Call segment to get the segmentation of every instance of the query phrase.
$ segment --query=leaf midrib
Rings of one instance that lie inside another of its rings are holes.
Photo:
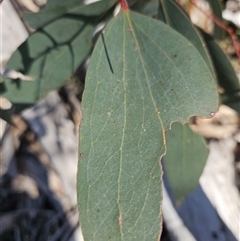
[[[152,91],[150,85],[149,80],[142,56],[139,45],[134,29],[130,18],[129,13],[127,13],[123,16],[126,16],[128,21],[128,23],[132,33],[133,39],[136,45],[137,50],[140,58],[141,64],[143,69],[147,84],[149,93],[152,101],[152,103],[154,107],[155,112],[158,118],[160,124],[162,128],[164,146],[166,145],[166,141],[165,137],[164,126],[158,110],[157,105],[154,99]]]

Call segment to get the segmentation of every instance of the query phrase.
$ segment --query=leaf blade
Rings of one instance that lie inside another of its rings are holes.
[[[204,38],[207,46],[211,55],[215,69],[216,69],[217,79],[219,86],[224,89],[224,93],[221,94],[221,99],[223,103],[229,106],[239,112],[240,112],[239,100],[240,92],[240,84],[234,69],[230,61],[227,56],[220,47],[216,41],[209,35],[202,31],[202,35]]]
[[[166,133],[166,137],[168,145],[168,151],[164,159],[164,165],[167,177],[172,191],[175,198],[176,202],[180,202],[192,191],[197,187],[199,179],[205,165],[209,151],[206,146],[202,137],[195,133],[189,128],[188,124],[182,125],[178,123],[174,123],[172,126],[170,131]]]
[[[45,9],[37,13],[26,13],[24,14],[24,18],[33,28],[37,29],[42,27],[49,23],[58,19],[62,17],[63,15],[68,14],[74,14],[91,17],[92,16],[98,16],[105,11],[106,11],[114,5],[116,1],[114,0],[103,0],[90,4],[86,5],[83,0],[69,0],[65,2],[63,2],[56,0],[49,0],[47,3]]]
[[[9,124],[13,124],[12,121],[10,113],[10,110],[8,109],[4,109],[0,108],[0,118],[7,122]]]
[[[85,89],[83,96],[83,111],[84,115],[80,135],[80,155],[78,173],[78,200],[82,229],[85,240],[158,240],[161,230],[161,180],[162,172],[159,163],[159,159],[165,152],[165,140],[164,132],[169,126],[172,121],[178,121],[186,122],[190,116],[196,114],[206,116],[217,108],[217,96],[214,82],[206,66],[195,49],[187,40],[164,24],[153,19],[131,12],[125,14],[122,10],[117,17],[110,22],[104,31],[104,38],[99,39],[95,48],[88,71]],[[202,99],[194,102],[192,108],[184,107],[188,98],[179,102],[179,97],[189,94],[190,98],[199,98],[198,90],[193,93],[188,92],[195,89],[194,84],[199,83],[199,78],[206,79],[200,85],[206,92],[207,99]],[[189,64],[182,66],[182,58]],[[156,34],[156,29],[160,31],[165,34]],[[178,39],[177,46],[173,39]],[[183,79],[178,84],[179,77]],[[178,58],[174,57],[177,51]],[[200,105],[204,110],[200,111]]]
[[[33,78],[33,81],[26,81],[5,79],[5,91],[1,94],[13,103],[19,103],[30,104],[34,103],[39,99],[43,97],[50,91],[60,87],[66,82],[71,75],[80,65],[86,58],[90,52],[92,47],[92,34],[94,27],[93,23],[97,20],[93,18],[90,22],[90,19],[80,18],[81,19],[70,18],[66,15],[58,20],[47,25],[42,29],[32,34],[14,53],[7,64],[8,69],[13,69]]]
[[[222,17],[222,10],[223,10],[222,6],[222,2],[219,0],[207,0],[209,3],[212,9],[213,13],[216,17],[222,21],[224,21]],[[215,24],[214,29],[214,38],[216,39],[223,40],[225,36],[225,32],[224,29],[223,29]]]
[[[160,0],[159,9],[159,13],[160,11],[165,14],[166,23],[177,31],[189,40],[195,47],[199,52],[202,57],[206,63],[214,78],[216,78],[215,72],[211,58],[209,53],[207,49],[206,48],[206,44],[203,37],[201,35],[182,8],[179,5],[179,4],[174,1],[170,0]]]

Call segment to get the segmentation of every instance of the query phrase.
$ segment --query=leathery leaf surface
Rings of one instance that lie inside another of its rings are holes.
[[[78,202],[80,214],[80,221],[85,241],[127,240],[132,241],[156,241],[160,237],[162,220],[161,210],[162,192],[162,172],[159,159],[165,152],[166,146],[164,133],[173,121],[187,122],[190,116],[195,115],[206,117],[217,109],[217,99],[216,86],[207,66],[195,48],[186,39],[169,27],[161,22],[130,11],[128,12],[121,11],[108,25],[99,39],[93,53],[88,71],[83,99],[83,120],[80,127],[80,143],[78,175]]]

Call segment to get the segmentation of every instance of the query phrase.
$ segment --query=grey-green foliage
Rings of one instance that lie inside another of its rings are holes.
[[[202,137],[195,133],[189,128],[188,124],[182,125],[179,123],[174,123],[171,128],[171,131],[166,132],[167,149],[167,153],[164,159],[165,175],[166,175],[176,202],[183,201],[185,197],[193,191],[199,183],[199,179],[205,165],[209,151]]]
[[[90,54],[93,47],[93,43],[92,36],[97,24],[107,16],[109,8],[113,6],[116,1],[108,0],[98,2],[88,5],[84,5],[82,1],[70,0],[63,4],[61,1],[49,0],[45,10],[36,14],[26,14],[26,18],[31,26],[38,28],[13,54],[7,65],[8,68],[13,69],[31,77],[33,81],[12,80],[6,79],[1,85],[0,93],[13,103],[32,104],[44,96],[50,91],[58,88],[63,85]]]
[[[92,240],[157,240],[161,232],[161,197],[162,172],[159,160],[166,150],[165,132],[173,121],[187,122],[190,116],[195,115],[205,117],[216,111],[218,103],[215,83],[216,77],[230,95],[236,88],[236,76],[231,66],[224,57],[219,60],[223,53],[194,27],[182,9],[173,0],[161,0],[158,14],[169,26],[151,18],[134,13],[121,11],[108,25],[101,35],[94,50],[87,74],[86,85],[83,100],[83,122],[80,128],[80,155],[78,175],[78,201],[81,223],[85,241]],[[7,66],[34,78],[33,82],[5,80],[1,85],[1,94],[14,103],[34,103],[52,90],[60,87],[91,53],[93,47],[92,34],[97,24],[109,16],[116,1],[106,0],[86,6],[82,0],[69,0],[65,2],[54,0],[49,0],[45,10],[36,14],[26,14],[25,18],[37,31],[26,40],[13,55]],[[132,1],[136,10],[149,15],[155,14],[154,6],[159,3],[155,0],[144,1],[144,6],[138,0]],[[219,66],[224,70],[228,69],[226,77],[220,82]],[[171,154],[176,151],[174,145],[178,146],[181,139],[171,145]],[[197,170],[199,175],[200,168],[191,163]],[[179,165],[183,165],[185,160],[183,157]],[[205,150],[194,150],[199,151],[203,154]],[[232,87],[227,84],[229,80]],[[170,175],[174,175],[173,170]]]
[[[224,92],[221,96],[221,101],[231,107],[240,112],[239,102],[240,98],[240,90],[239,81],[233,68],[233,67],[225,53],[223,51],[214,40],[212,37],[202,31],[197,29],[191,22],[189,18],[186,14],[177,3],[173,0],[159,0],[158,18],[162,21],[176,30],[181,34],[187,38],[196,48],[204,60],[205,60],[206,64],[216,80],[220,87],[223,88]],[[219,17],[220,2],[213,0],[209,0],[214,11],[213,12]],[[217,38],[222,38],[221,35],[223,35],[223,29],[215,28],[214,36],[217,35]]]
[[[162,173],[159,161],[161,156],[165,153],[165,131],[173,121],[187,122],[190,116],[197,115],[205,117],[216,111],[218,105],[216,87],[212,74],[196,49],[188,40],[166,25],[157,20],[134,13],[121,11],[108,25],[95,47],[87,74],[85,89],[82,102],[83,120],[80,129],[80,156],[78,170],[78,201],[81,226],[85,240],[132,240],[158,240],[160,232],[160,225],[162,221],[160,204],[162,199],[161,192],[161,179]]]

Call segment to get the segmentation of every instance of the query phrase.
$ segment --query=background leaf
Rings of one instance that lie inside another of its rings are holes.
[[[92,34],[98,19],[78,16],[64,15],[62,18],[49,24],[31,35],[14,53],[10,59],[7,65],[8,68],[13,69],[29,76],[33,77],[34,81],[9,80],[5,80],[5,89],[2,94],[5,97],[13,103],[35,103],[38,99],[43,97],[50,91],[63,85],[71,75],[86,58],[90,53],[92,46]]]
[[[48,0],[47,4],[43,10],[37,13],[25,13],[24,15],[24,19],[33,27],[37,29],[38,28],[42,27],[51,22],[58,19],[64,15],[67,14],[75,14],[83,16],[98,16],[109,9],[110,8],[116,3],[116,0],[103,0],[90,4],[86,5],[83,0],[70,0],[66,1],[52,0]]]
[[[171,128],[171,130],[166,133],[166,138],[168,147],[166,156],[164,158],[164,164],[167,177],[172,191],[176,201],[179,202],[183,200],[198,184],[199,179],[205,165],[209,151],[206,146],[202,137],[195,133],[189,128],[188,124],[182,125],[178,123],[174,123]]]
[[[10,110],[8,109],[1,109],[0,107],[0,118],[7,122],[7,123],[12,124],[11,115],[10,114]]]
[[[209,3],[212,9],[213,13],[216,17],[222,21],[224,21],[222,17],[222,1],[218,0],[207,0]],[[223,40],[225,36],[225,31],[221,28],[215,24],[214,27],[214,39]]]
[[[228,105],[233,108],[239,112],[240,112],[239,97],[240,99],[240,88],[239,81],[234,70],[232,65],[227,56],[220,47],[214,40],[211,36],[202,31],[202,34],[204,38],[212,58],[215,68],[219,85],[224,89],[224,94],[223,92],[222,99],[223,103]]]
[[[217,109],[217,96],[215,83],[206,65],[195,48],[186,39],[166,25],[156,20],[131,12],[127,13],[122,11],[108,25],[99,39],[93,53],[87,75],[85,90],[83,96],[83,121],[81,125],[80,140],[80,156],[78,172],[78,202],[80,214],[80,220],[85,241],[92,240],[132,240],[155,241],[159,239],[161,223],[161,181],[162,173],[159,164],[159,159],[165,152],[164,132],[173,121],[186,122],[191,115],[208,116]]]
[[[189,18],[182,8],[173,0],[160,0],[159,9],[159,14],[160,16],[164,15],[164,19],[159,19],[163,21],[165,19],[166,23],[177,31],[189,40],[194,46],[198,51],[206,63],[213,76],[216,77],[214,69],[208,50],[206,49],[206,45],[204,40],[198,30],[194,26]]]
[[[158,8],[158,0],[138,0],[136,3],[131,6],[131,9],[142,14],[149,16],[155,16],[157,14]]]

